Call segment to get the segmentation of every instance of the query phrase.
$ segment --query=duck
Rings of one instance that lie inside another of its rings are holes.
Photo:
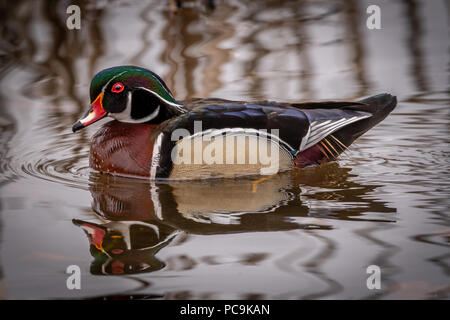
[[[155,256],[159,251],[170,243],[179,232],[172,227],[163,224],[144,221],[114,221],[105,222],[101,224],[77,219],[72,219],[73,224],[83,230],[88,238],[89,244],[89,251],[94,259],[91,264],[90,272],[95,275],[112,275],[135,274],[157,271],[163,268],[165,264]]]
[[[396,97],[387,93],[379,94],[355,101],[339,101],[335,100],[304,102],[250,101],[237,101],[218,98],[195,98],[178,101],[160,76],[144,67],[125,65],[104,69],[94,76],[90,85],[90,106],[71,129],[76,132],[108,116],[112,121],[107,122],[92,136],[89,157],[89,168],[101,173],[152,180],[184,180],[218,178],[232,178],[257,175],[268,176],[297,168],[321,165],[338,159],[356,139],[386,118],[394,109],[397,103]]]

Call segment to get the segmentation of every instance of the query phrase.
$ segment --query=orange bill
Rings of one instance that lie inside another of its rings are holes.
[[[100,93],[95,100],[91,103],[89,108],[85,114],[74,124],[72,128],[73,132],[75,132],[101,119],[105,117],[107,114],[102,105],[102,103],[103,93]]]

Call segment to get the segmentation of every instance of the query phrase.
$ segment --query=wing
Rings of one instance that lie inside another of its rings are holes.
[[[229,103],[221,99],[222,103],[198,105],[189,112],[178,117],[169,120],[159,126],[155,133],[155,148],[153,154],[154,160],[152,166],[153,170],[152,177],[157,178],[167,178],[172,168],[171,152],[180,136],[173,137],[173,133],[181,132],[176,129],[187,131],[192,138],[195,134],[209,137],[226,134],[243,135],[270,136],[271,140],[276,140],[282,148],[292,154],[306,149],[318,142],[328,135],[353,122],[369,117],[368,113],[353,110],[329,109],[300,109],[292,107],[284,107],[268,105]]]
[[[294,149],[297,149],[301,141],[302,136],[307,133],[309,122],[308,118],[302,110],[291,108],[283,108],[271,106],[264,106],[253,104],[215,104],[197,107],[186,114],[171,119],[161,126],[161,132],[170,133],[177,129],[187,129],[192,135],[200,130],[202,131],[216,129],[236,128],[262,130],[270,131],[274,130],[278,130],[279,138]],[[198,128],[201,122],[201,129]]]
[[[254,101],[249,104],[255,105],[284,108],[309,109],[341,109],[343,108],[350,109],[354,108],[356,110],[361,109],[361,107],[367,105],[363,102],[347,101],[330,101],[308,102],[298,102],[292,103],[286,102],[282,102],[267,100],[260,101]],[[244,105],[248,103],[244,101],[237,101],[218,98],[194,98],[180,101],[180,103],[188,110],[192,110],[199,107],[210,105]]]
[[[189,112],[178,117],[171,119],[160,125],[154,134],[155,144],[153,155],[152,167],[155,171],[150,173],[152,178],[169,178],[173,167],[172,151],[180,137],[179,133],[187,132],[183,139],[187,137],[193,138],[200,136],[208,138],[220,135],[232,136],[258,137],[258,142],[260,137],[270,137],[266,140],[275,141],[283,149],[282,156],[285,161],[288,155],[291,159],[301,142],[302,137],[307,133],[309,122],[306,116],[301,110],[249,104],[216,104],[200,106],[195,108]]]

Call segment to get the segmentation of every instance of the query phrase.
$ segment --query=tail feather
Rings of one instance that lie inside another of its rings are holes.
[[[348,147],[359,137],[386,118],[394,109],[397,103],[396,97],[389,94],[380,94],[375,96],[369,97],[357,102],[363,103],[363,105],[353,106],[349,106],[351,109],[370,113],[373,116],[351,124],[335,132],[334,135],[338,140]]]
[[[371,115],[341,127],[337,130],[323,137],[320,141],[300,152],[294,161],[298,166],[305,166],[313,164],[318,164],[334,160],[350,146],[356,139],[382,121],[395,107],[397,103],[396,97],[389,94],[381,94],[363,99],[354,103],[342,105],[338,104],[333,104],[335,110],[336,116],[340,115],[345,116],[344,109],[350,112],[355,111]],[[315,108],[325,109],[322,103]],[[309,116],[318,117],[311,113]],[[339,112],[335,109],[343,110]]]

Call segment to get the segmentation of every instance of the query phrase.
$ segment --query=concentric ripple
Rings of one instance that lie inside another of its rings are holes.
[[[5,151],[0,161],[0,181],[6,181],[24,178],[35,178],[62,184],[68,186],[87,190],[90,170],[88,165],[89,145],[89,132],[79,135],[75,135],[70,132],[70,127],[69,123],[60,124],[53,124],[43,121],[43,125],[34,128],[30,130],[22,130],[10,135],[11,139],[3,142],[5,145]]]

